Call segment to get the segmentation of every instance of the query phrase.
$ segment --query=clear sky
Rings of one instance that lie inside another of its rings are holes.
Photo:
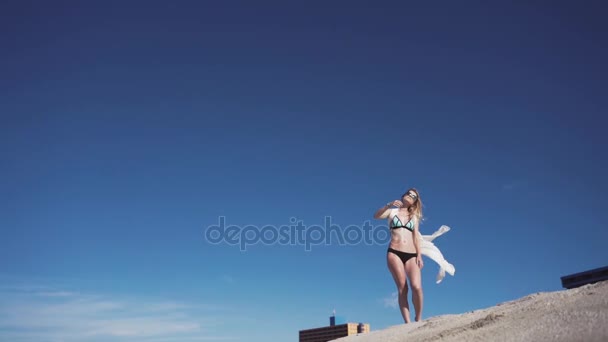
[[[536,292],[560,290],[560,276],[608,264],[606,122],[608,80],[605,9],[601,1],[569,2],[469,2],[287,1],[2,1],[0,11],[0,340],[22,341],[199,341],[204,340],[297,341],[298,330],[326,325],[333,309],[350,322],[368,322],[374,330],[402,323],[398,309],[391,306],[395,286],[385,263],[386,244],[320,245],[307,252],[302,244],[255,244],[244,251],[228,243],[212,244],[205,238],[206,229],[224,216],[228,225],[291,225],[291,217],[308,225],[323,225],[325,215],[342,228],[370,221],[375,210],[413,185],[426,205],[422,233],[431,233],[444,223],[453,229],[435,241],[457,273],[435,285],[437,266],[428,258],[422,272],[425,295],[424,317],[471,311]]]

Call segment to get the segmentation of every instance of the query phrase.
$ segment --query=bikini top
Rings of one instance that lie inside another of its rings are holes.
[[[393,229],[404,228],[413,232],[414,230],[414,224],[413,219],[412,221],[413,216],[411,216],[408,222],[404,225],[396,214],[394,210],[392,211],[391,212],[392,218],[389,222],[389,225],[391,230]]]

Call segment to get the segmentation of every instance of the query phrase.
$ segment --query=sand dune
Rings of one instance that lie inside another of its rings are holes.
[[[456,315],[446,315],[434,317],[416,323],[399,325],[366,334],[341,338],[333,341],[348,342],[390,342],[455,341],[459,342],[470,341],[559,341],[567,342],[587,341],[608,342],[608,280],[595,284],[567,290],[532,294],[514,301],[506,302],[493,307]]]

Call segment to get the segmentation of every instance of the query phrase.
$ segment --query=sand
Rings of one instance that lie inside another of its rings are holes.
[[[348,342],[397,342],[448,341],[452,342],[477,341],[559,341],[568,342],[583,341],[588,342],[595,341],[608,342],[608,280],[598,283],[569,290],[536,293],[516,300],[499,304],[493,307],[455,315],[444,315],[409,324],[402,324],[360,335],[341,338],[333,341]]]

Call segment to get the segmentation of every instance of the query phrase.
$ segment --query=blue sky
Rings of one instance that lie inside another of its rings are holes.
[[[413,185],[420,190],[427,218],[420,230],[429,234],[445,223],[453,229],[435,241],[457,272],[435,285],[436,264],[427,259],[423,274],[425,317],[474,310],[536,292],[560,290],[560,276],[608,264],[605,208],[608,193],[605,126],[608,48],[604,43],[607,30],[600,2],[526,4],[363,2],[221,2],[53,2],[3,2],[0,6],[0,193],[0,338],[15,341],[145,341],[268,340],[297,341],[297,330],[326,325],[332,309],[349,321],[369,323],[374,330],[401,323],[399,310],[391,306],[395,286],[385,264],[386,244],[301,246],[256,244],[241,252],[237,246],[207,243],[204,232],[223,215],[231,225],[288,225],[293,217],[307,225],[323,225],[325,215],[341,227],[364,224],[378,208]]]

